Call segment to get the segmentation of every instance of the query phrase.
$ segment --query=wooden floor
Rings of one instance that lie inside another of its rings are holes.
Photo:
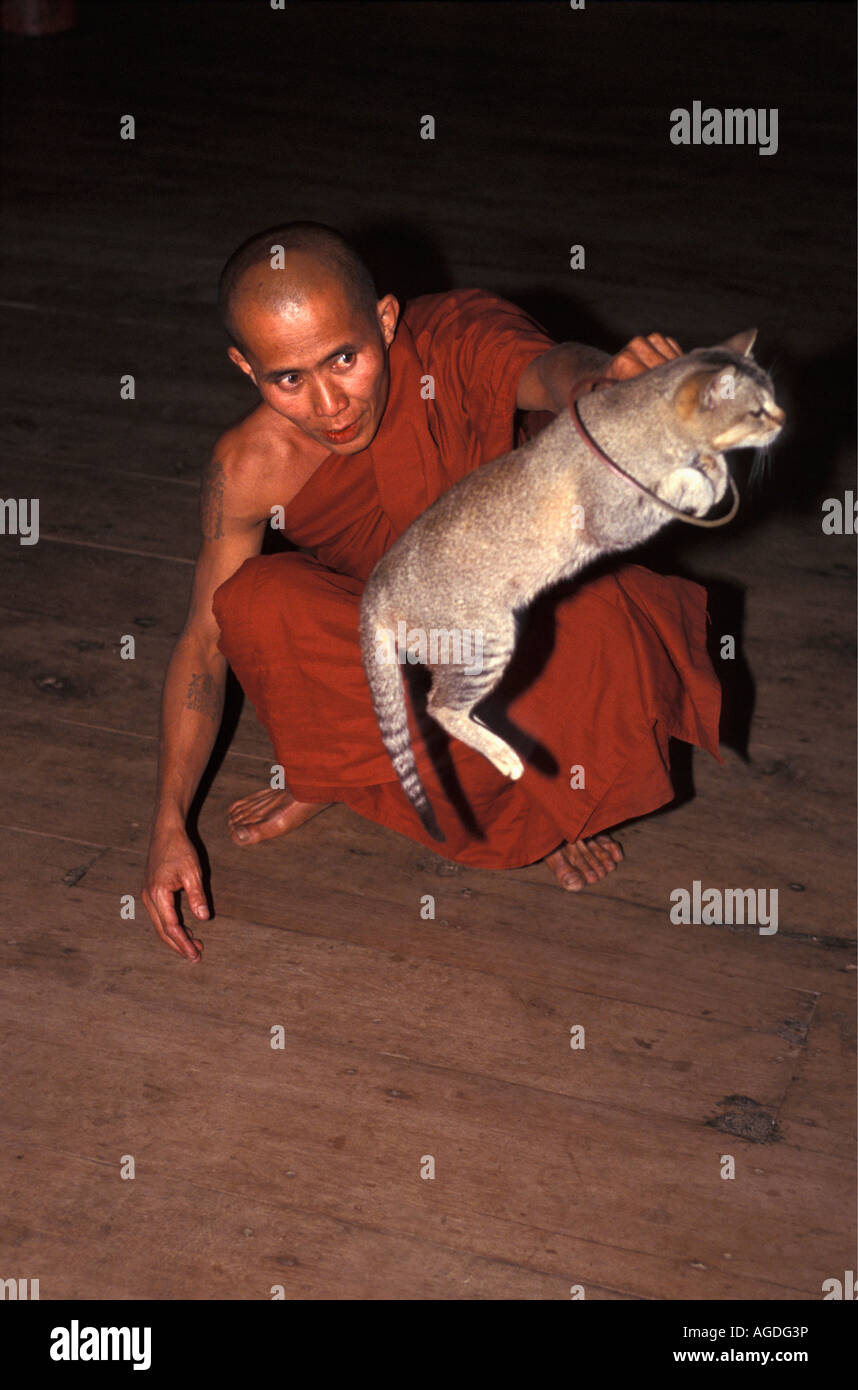
[[[135,4],[87,9],[75,34],[6,44],[6,240],[13,248],[2,288],[3,332],[13,351],[2,417],[2,497],[39,497],[41,538],[33,547],[0,535],[3,650],[0,685],[3,1103],[0,1121],[0,1277],[39,1278],[41,1298],[267,1299],[278,1284],[289,1299],[563,1300],[579,1285],[588,1299],[820,1299],[822,1281],[854,1268],[855,538],[821,533],[821,501],[854,486],[850,7],[759,5],[679,5],[288,5],[289,18],[264,6]],[[539,866],[504,874],[460,869],[337,806],[285,841],[240,851],[224,832],[228,802],[268,780],[268,739],[246,709],[200,815],[216,912],[200,968],[180,961],[159,944],[138,901],[154,780],[159,686],[186,607],[196,546],[196,480],[212,440],[252,399],[225,360],[212,294],[222,259],[249,232],[294,215],[360,230],[401,292],[480,283],[529,306],[556,335],[616,350],[633,334],[661,329],[692,348],[755,324],[792,423],[766,490],[749,498],[736,525],[706,536],[672,527],[645,561],[711,584],[714,629],[740,637],[740,658],[726,670],[724,763],[694,755],[694,796],[622,830],[625,864],[595,891],[565,896]],[[780,150],[675,148],[666,140],[667,112],[698,97],[713,104],[780,108]],[[670,924],[669,893],[692,884],[778,889],[779,932]],[[569,245],[586,245],[587,271],[567,270]],[[438,122],[433,144],[416,138],[424,112]],[[117,138],[122,114],[137,116],[135,142]],[[119,377],[136,375],[136,401],[119,400]],[[120,919],[123,894],[138,896],[137,921]],[[436,920],[421,920],[422,895],[435,896]],[[135,636],[136,659],[119,659],[123,635]],[[585,1027],[586,1049],[569,1049],[573,1026]]]

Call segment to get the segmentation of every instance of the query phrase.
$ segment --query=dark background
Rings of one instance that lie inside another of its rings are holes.
[[[4,298],[28,307],[8,320],[16,407],[59,406],[68,436],[87,427],[90,459],[103,443],[75,412],[82,401],[112,401],[117,372],[134,371],[141,384],[135,453],[153,416],[198,429],[175,439],[170,465],[182,473],[198,469],[211,437],[252,399],[223,356],[213,303],[217,273],[233,246],[260,227],[291,217],[322,219],[358,235],[385,290],[407,295],[476,283],[503,293],[533,312],[553,335],[616,350],[633,335],[659,329],[691,348],[757,323],[760,361],[773,369],[793,422],[780,450],[776,503],[803,505],[819,499],[836,442],[850,433],[854,330],[853,7],[847,4],[592,4],[577,12],[564,3],[289,3],[284,12],[256,3],[83,4],[76,30],[40,40],[4,40],[5,239],[10,254]],[[779,108],[779,152],[765,157],[751,147],[676,147],[669,142],[669,112],[698,98],[704,105]],[[430,112],[437,122],[434,142],[419,139],[419,117]],[[586,247],[586,271],[568,269],[568,246]],[[136,116],[136,140],[119,139],[120,115]],[[50,350],[56,316],[63,316],[61,355]]]

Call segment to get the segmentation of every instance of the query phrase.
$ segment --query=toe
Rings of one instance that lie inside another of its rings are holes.
[[[615,869],[615,862],[603,842],[597,839],[587,841],[587,849],[598,866],[598,870],[601,876]]]
[[[581,840],[572,845],[564,846],[564,853],[568,861],[583,874],[588,883],[594,883],[604,874],[604,870],[600,862],[590,851],[586,843]]]
[[[546,862],[555,876],[559,884],[567,891],[580,891],[584,884],[583,876],[577,868],[569,863],[561,850],[557,850],[547,857]]]
[[[623,851],[621,845],[608,835],[601,835],[596,837],[599,844],[606,850],[612,861],[611,867],[620,862],[624,857]]]

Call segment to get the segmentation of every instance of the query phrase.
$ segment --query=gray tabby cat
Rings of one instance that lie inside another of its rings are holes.
[[[502,773],[516,780],[525,769],[515,750],[473,716],[474,707],[495,689],[511,659],[516,639],[516,614],[546,588],[568,578],[599,557],[634,547],[661,529],[672,517],[651,494],[686,514],[702,518],[726,493],[730,477],[721,450],[770,444],[783,425],[785,414],[775,403],[772,381],[750,356],[756,329],[711,348],[703,348],[580,397],[576,408],[588,436],[608,458],[599,457],[576,429],[570,411],[564,411],[532,441],[463,477],[409,526],[375,567],[362,597],[360,628],[363,661],[382,738],[404,790],[431,837],[444,840],[417,770],[409,735],[400,664],[419,661],[432,667],[432,687],[426,708],[447,733],[482,753]],[[650,492],[612,471],[611,459]]]

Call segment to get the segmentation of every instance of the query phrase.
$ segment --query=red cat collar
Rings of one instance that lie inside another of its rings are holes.
[[[616,473],[626,479],[676,518],[686,523],[710,529],[722,526],[732,520],[738,510],[740,499],[734,480],[728,471],[727,479],[732,492],[733,501],[729,512],[722,517],[712,520],[705,520],[686,513],[668,503],[627,472],[599,447],[590,435],[580,418],[578,410],[578,398],[586,392],[596,389],[600,386],[609,386],[619,384],[615,379],[602,376],[588,376],[579,381],[569,394],[569,407],[572,421],[579,435],[593,453]]]

